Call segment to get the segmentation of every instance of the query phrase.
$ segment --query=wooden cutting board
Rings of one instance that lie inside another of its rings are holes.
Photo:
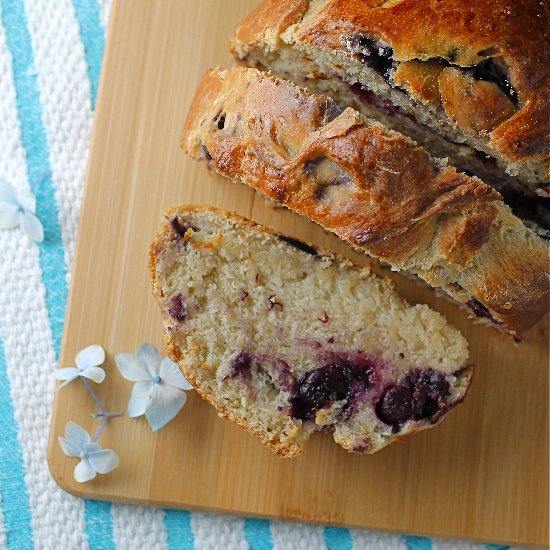
[[[177,419],[155,435],[144,419],[116,418],[110,421],[99,442],[120,454],[120,468],[87,484],[76,484],[72,475],[76,461],[65,457],[56,441],[69,419],[94,432],[97,422],[88,416],[96,407],[81,383],[74,383],[56,394],[48,454],[51,473],[64,490],[84,497],[179,508],[209,510],[248,516],[262,516],[517,544],[548,545],[548,320],[540,322],[518,347],[508,337],[472,323],[463,312],[428,289],[385,271],[395,281],[398,289],[410,302],[425,302],[446,315],[467,337],[477,369],[469,398],[439,426],[370,456],[348,454],[321,433],[313,436],[301,458],[283,460],[268,452],[257,440],[229,422],[218,419],[213,409],[193,393]],[[125,410],[132,386],[118,374],[112,357],[120,351],[134,352],[143,341],[162,346],[161,316],[150,292],[146,249],[166,207],[179,202],[207,203],[232,210],[297,237],[334,250],[364,264],[367,259],[305,219],[271,205],[249,189],[208,173],[204,165],[190,161],[179,149],[181,129],[192,94],[207,67],[231,64],[226,43],[235,26],[254,5],[255,0],[119,0],[114,4],[93,137],[60,365],[71,366],[78,350],[97,342],[107,349],[107,380],[96,390],[109,409]]]

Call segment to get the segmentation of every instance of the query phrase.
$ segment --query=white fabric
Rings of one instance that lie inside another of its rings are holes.
[[[113,532],[117,550],[134,550],[138,549],[157,550],[165,550],[167,541],[166,538],[166,531],[163,524],[164,511],[160,509],[139,507],[126,505],[113,504],[112,508],[113,524]]]
[[[244,537],[243,526],[244,528],[244,520],[240,518],[228,517],[215,514],[193,513],[191,517],[191,527],[195,537],[195,549],[200,550],[248,550],[249,546]]]
[[[353,550],[407,550],[407,546],[403,539],[398,535],[365,531],[361,530],[350,530],[353,543]]]
[[[102,24],[105,29],[109,28],[108,27],[108,23],[111,11],[112,0],[99,0],[100,4],[100,15]]]
[[[309,550],[313,549],[320,550],[325,550],[326,546],[324,540],[324,528],[321,526],[310,526],[296,523],[276,521],[271,521],[271,530],[273,541],[274,550],[286,550],[290,549],[297,550]]]

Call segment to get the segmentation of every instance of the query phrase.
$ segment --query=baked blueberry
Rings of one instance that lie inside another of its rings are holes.
[[[188,310],[182,294],[177,294],[172,298],[170,308],[169,306],[168,312],[171,317],[180,322],[182,322],[186,319],[188,314]]]

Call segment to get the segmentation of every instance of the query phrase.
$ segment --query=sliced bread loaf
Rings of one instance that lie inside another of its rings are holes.
[[[549,251],[544,242],[511,213],[496,191],[479,180],[458,172],[440,159],[433,159],[410,139],[349,108],[344,110],[327,97],[313,94],[288,82],[254,69],[238,68],[227,71],[209,71],[197,91],[185,125],[182,146],[192,157],[205,160],[221,174],[240,180],[299,213],[303,214],[358,248],[400,270],[419,276],[433,287],[440,288],[457,301],[468,305],[473,313],[517,335],[526,330],[548,311],[550,279]]]
[[[548,84],[550,77],[550,10],[547,3],[536,0],[518,0],[512,8],[507,0],[364,0],[265,0],[238,28],[232,41],[233,53],[246,64],[269,69],[276,75],[330,96],[341,104],[350,106],[396,130],[408,135],[436,156],[449,158],[458,169],[473,173],[498,189],[515,212],[550,238],[549,200],[536,196],[550,197],[550,94]]]
[[[423,305],[410,306],[393,291],[392,284],[344,260],[232,214],[209,207],[183,206],[170,209],[149,251],[154,294],[163,313],[167,351],[202,397],[213,405],[222,417],[228,418],[258,436],[264,444],[281,456],[296,456],[314,430],[332,433],[336,442],[349,451],[372,453],[407,434],[428,428],[439,422],[451,408],[464,400],[472,375],[465,338],[438,313]]]

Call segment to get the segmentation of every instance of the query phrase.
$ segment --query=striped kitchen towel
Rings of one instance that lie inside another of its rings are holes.
[[[46,445],[54,385],[52,375],[59,354],[82,192],[83,181],[111,0],[0,0],[0,179],[9,183],[19,192],[31,190],[37,198],[37,215],[44,225],[45,237],[41,244],[33,243],[20,229],[0,230],[0,540],[0,549],[23,550],[35,547],[48,550],[105,549],[290,549],[476,549],[490,546],[275,521],[268,521],[86,501],[71,496],[60,490],[51,478],[46,463]]]

